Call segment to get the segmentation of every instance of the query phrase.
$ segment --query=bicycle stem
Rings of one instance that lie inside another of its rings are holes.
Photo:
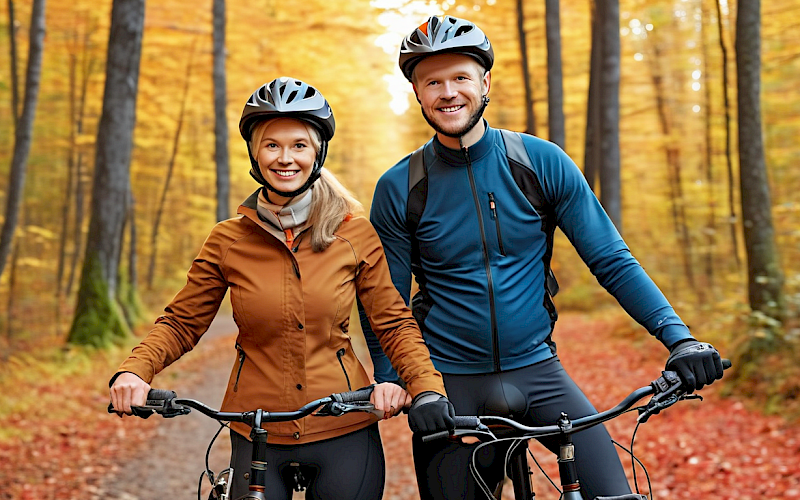
[[[559,473],[563,491],[562,496],[563,500],[582,500],[575,459],[575,451],[571,436],[572,424],[567,414],[562,412],[557,424],[561,431],[559,436],[560,442],[558,461]]]
[[[250,435],[253,445],[249,486],[249,491],[265,493],[267,462],[259,460],[260,457],[265,457],[267,453],[267,431],[261,427],[262,419],[262,410],[256,410],[254,418],[254,425],[251,431]]]

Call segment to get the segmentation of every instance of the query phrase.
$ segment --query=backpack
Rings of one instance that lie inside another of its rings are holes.
[[[545,285],[545,306],[550,316],[552,329],[558,316],[552,299],[558,292],[559,286],[550,265],[552,255],[554,231],[556,226],[554,208],[548,203],[519,133],[499,129],[505,145],[507,158],[515,181],[521,191],[542,219],[542,224],[547,240],[545,253],[543,257],[544,269],[546,274]],[[427,295],[425,287],[426,281],[422,269],[416,232],[426,203],[428,185],[427,168],[424,159],[424,145],[411,154],[409,161],[408,184],[409,188],[406,213],[406,226],[411,242],[411,269],[421,290],[411,300],[413,314],[421,328],[424,320],[432,304]],[[548,343],[554,351],[554,345],[548,336]]]

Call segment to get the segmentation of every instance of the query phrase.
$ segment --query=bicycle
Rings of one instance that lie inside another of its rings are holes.
[[[373,387],[369,386],[358,390],[332,394],[326,397],[315,400],[294,411],[278,412],[271,412],[260,409],[244,412],[221,412],[193,399],[178,398],[174,390],[150,389],[144,406],[132,407],[133,414],[141,418],[148,418],[155,413],[167,418],[188,414],[194,409],[207,416],[220,422],[220,428],[212,438],[208,447],[209,451],[220,432],[229,422],[242,422],[251,427],[251,437],[253,444],[251,467],[249,478],[249,492],[235,500],[268,500],[266,493],[266,469],[268,465],[265,456],[267,449],[267,431],[260,426],[264,423],[293,421],[310,415],[319,416],[340,416],[354,411],[370,412],[382,417],[384,412],[376,410],[369,400]],[[206,469],[201,475],[198,487],[198,500],[200,500],[203,477],[208,477],[212,485],[208,500],[234,500],[230,498],[231,479],[234,473],[232,468],[223,469],[217,476],[208,468],[208,452],[206,458]],[[304,490],[303,478],[295,473],[295,490],[300,491]],[[108,412],[115,413],[114,408],[109,403]]]
[[[545,475],[560,494],[560,500],[582,500],[575,462],[575,451],[571,438],[573,434],[610,420],[630,411],[638,411],[637,424],[631,439],[631,449],[626,451],[631,455],[636,493],[611,497],[596,497],[595,500],[647,500],[648,496],[640,494],[634,461],[643,469],[647,480],[651,500],[653,496],[647,471],[643,464],[633,454],[633,444],[638,426],[654,415],[682,400],[691,399],[703,400],[700,395],[687,393],[678,374],[672,371],[662,371],[662,375],[647,386],[634,390],[614,407],[603,412],[573,420],[564,412],[556,425],[529,427],[508,418],[496,416],[455,416],[455,429],[452,433],[445,431],[424,436],[420,439],[426,442],[436,439],[470,437],[477,438],[481,443],[473,450],[470,471],[481,489],[489,498],[497,498],[479,474],[476,459],[480,448],[501,442],[511,442],[505,456],[504,467],[511,479],[516,500],[533,500],[535,496],[531,480],[532,472],[527,459],[528,453],[538,463],[528,448],[529,439],[559,435],[560,447],[557,459],[559,471],[560,489],[549,476]],[[647,404],[634,407],[640,400],[652,395]],[[509,432],[513,437],[498,437],[496,433]],[[729,360],[723,359],[723,369],[731,367]]]

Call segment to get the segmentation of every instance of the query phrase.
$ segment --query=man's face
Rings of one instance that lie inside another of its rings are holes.
[[[413,78],[414,88],[421,106],[421,110],[428,123],[438,132],[449,137],[460,137],[470,131],[479,121],[482,113],[483,97],[488,91],[490,83],[490,76],[474,58],[461,54],[440,54],[424,58],[414,69]]]

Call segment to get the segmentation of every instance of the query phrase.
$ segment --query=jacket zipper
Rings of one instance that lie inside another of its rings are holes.
[[[504,256],[506,255],[505,252],[503,242],[501,235],[501,231],[499,219],[497,211],[497,206],[493,192],[488,193],[490,213],[492,218],[495,222],[496,229],[499,248],[500,254]]]
[[[346,348],[340,348],[336,353],[338,359],[346,379],[347,384],[348,388],[348,391],[352,391],[352,390],[348,374],[347,374],[342,358],[346,352]]]
[[[493,284],[489,255],[484,227],[480,201],[477,192],[470,156],[467,148],[462,146],[461,148],[467,163],[467,170],[474,201],[478,217],[478,224],[480,232],[484,260],[487,277],[492,340],[492,345],[494,369],[495,372],[500,372],[501,368],[499,346],[499,333],[497,323]]]
[[[238,386],[239,380],[245,359],[246,359],[246,355],[243,349],[240,344],[236,343],[235,347],[239,353],[238,358],[238,368],[234,386],[233,389],[234,392],[238,392]]]

